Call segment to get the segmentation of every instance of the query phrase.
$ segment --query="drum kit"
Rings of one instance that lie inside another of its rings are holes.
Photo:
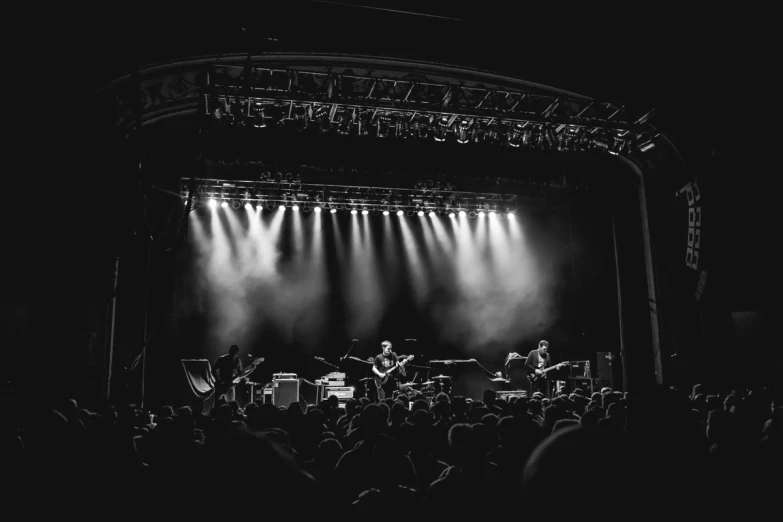
[[[415,397],[419,393],[428,399],[433,399],[440,393],[451,394],[451,383],[452,377],[444,375],[439,375],[422,382],[414,382],[400,383],[399,386],[400,395],[404,395],[411,398]]]

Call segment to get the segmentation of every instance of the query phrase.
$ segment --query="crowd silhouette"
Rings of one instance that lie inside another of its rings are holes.
[[[359,398],[340,405],[334,397],[304,411],[297,402],[286,408],[254,402],[241,409],[236,402],[217,405],[209,415],[169,406],[151,414],[132,405],[86,409],[70,399],[54,406],[6,411],[2,446],[7,490],[26,510],[51,509],[61,514],[73,509],[84,518],[172,513],[181,516],[260,516],[270,515],[416,518],[510,515],[528,519],[571,513],[590,518],[632,517],[684,513],[721,516],[734,507],[746,513],[774,503],[779,489],[781,433],[779,396],[771,389],[737,389],[722,395],[698,385],[691,390],[664,389],[639,397],[607,389],[591,394],[579,390],[557,396],[501,399],[488,389],[480,401],[440,394],[431,402],[420,396],[409,403],[391,399],[375,404]]]

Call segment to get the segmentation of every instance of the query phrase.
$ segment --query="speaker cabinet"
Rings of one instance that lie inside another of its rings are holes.
[[[617,359],[612,352],[597,352],[597,376],[600,382],[614,389],[614,385],[615,361],[619,367],[620,362],[618,357]]]
[[[275,379],[273,382],[273,404],[278,407],[288,407],[293,403],[299,403],[299,379]]]

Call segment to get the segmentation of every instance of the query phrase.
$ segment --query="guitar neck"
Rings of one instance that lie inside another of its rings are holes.
[[[565,362],[563,362],[552,366],[543,370],[544,372],[545,373],[549,371],[557,369],[569,363]]]

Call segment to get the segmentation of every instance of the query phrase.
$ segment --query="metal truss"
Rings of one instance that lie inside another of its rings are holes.
[[[386,137],[431,139],[435,141],[455,140],[460,143],[489,142],[515,147],[528,147],[575,151],[602,149],[618,154],[632,152],[655,136],[655,129],[647,123],[653,112],[635,118],[623,107],[539,88],[535,89],[490,87],[474,82],[425,77],[420,75],[364,74],[354,74],[349,70],[336,71],[253,68],[227,65],[214,67],[208,78],[202,101],[202,110],[216,126],[242,126],[262,128],[275,124],[296,125],[321,132]]]
[[[192,210],[213,201],[229,203],[236,209],[247,204],[261,206],[273,209],[281,205],[288,207],[299,206],[305,211],[319,207],[325,210],[334,209],[338,211],[365,210],[375,213],[383,211],[426,212],[435,212],[441,215],[457,211],[512,213],[517,211],[517,196],[508,194],[463,192],[455,190],[450,186],[438,186],[421,185],[413,189],[374,187],[370,186],[347,186],[304,183],[295,179],[275,179],[274,175],[269,178],[258,180],[199,179],[181,178],[180,196]]]

